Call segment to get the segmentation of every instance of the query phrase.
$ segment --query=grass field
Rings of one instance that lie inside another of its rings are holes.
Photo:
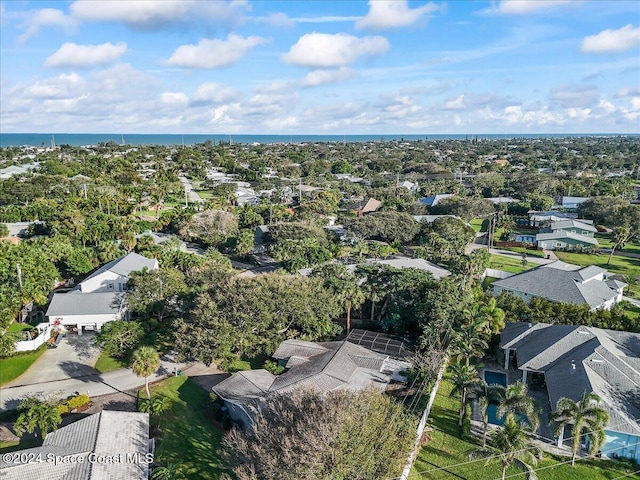
[[[500,255],[492,254],[489,261],[489,268],[497,269],[513,273],[519,273],[537,266],[537,264],[529,263],[525,266],[522,265],[521,259],[515,258],[511,258]]]
[[[36,350],[28,353],[20,354],[7,358],[0,359],[0,385],[3,385],[13,380],[23,374],[46,350],[46,343]]]
[[[172,399],[172,409],[160,418],[160,426],[163,433],[157,444],[155,459],[164,465],[171,463],[179,465],[180,478],[199,480],[211,480],[218,479],[224,470],[221,463],[220,448],[223,432],[213,424],[211,416],[212,412],[210,395],[186,376],[177,376],[169,378],[151,387],[152,396],[160,394]],[[146,394],[142,388],[140,396],[145,398]]]
[[[412,470],[410,478],[414,479],[425,478],[432,480],[498,480],[502,474],[499,462],[486,462],[485,460],[469,461],[469,454],[480,447],[480,443],[473,438],[466,436],[459,438],[457,422],[459,401],[449,396],[452,386],[449,382],[443,381],[436,398],[429,422],[433,430],[429,435],[428,443],[421,450]],[[613,480],[633,471],[631,464],[602,460],[578,460],[575,467],[562,463],[568,459],[545,454],[543,459],[535,466],[539,480]],[[507,471],[507,478],[524,479],[523,472],[512,466]]]
[[[13,322],[9,327],[7,331],[9,333],[21,332],[21,331],[33,329],[34,328],[31,324],[25,323]]]
[[[613,255],[609,266],[607,263],[609,256],[608,254],[592,254],[564,252],[555,252],[558,258],[566,262],[582,266],[595,265],[605,269],[613,273],[632,276],[640,276],[640,258],[633,258]]]
[[[488,224],[488,220],[483,226],[483,222],[485,222],[485,219],[479,218],[475,219],[472,219],[469,223],[476,233],[477,232],[486,232]]]
[[[42,445],[42,440],[35,438],[28,439],[19,441],[0,441],[0,454],[7,453],[15,451],[34,447]]]

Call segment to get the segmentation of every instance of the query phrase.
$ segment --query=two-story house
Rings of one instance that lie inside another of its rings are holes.
[[[125,294],[126,286],[132,272],[137,271],[158,269],[159,265],[157,259],[150,259],[133,252],[104,265],[91,274],[74,289],[66,293],[53,293],[46,315],[50,324],[59,325],[82,334],[83,330],[100,331],[101,327],[107,322],[126,318]]]

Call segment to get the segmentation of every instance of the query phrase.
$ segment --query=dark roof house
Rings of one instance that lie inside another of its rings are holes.
[[[588,305],[592,310],[599,309],[609,309],[616,303],[622,301],[623,291],[626,284],[609,278],[608,272],[600,267],[594,266],[581,267],[563,262],[559,260],[494,282],[492,286],[492,291],[495,296],[504,293],[518,296],[527,301],[537,296],[555,302],[571,303],[581,305]]]
[[[507,324],[501,335],[501,347],[505,352],[506,366],[515,362],[516,367],[522,371],[525,382],[529,372],[543,373],[551,409],[555,408],[559,399],[565,397],[576,401],[580,399],[584,392],[596,392],[611,416],[606,429],[607,441],[602,449],[603,453],[611,452],[616,456],[625,456],[640,460],[640,399],[640,334],[573,325],[556,325],[518,322]]]
[[[348,341],[323,342],[317,343],[293,339],[282,342],[272,357],[288,370],[279,375],[274,375],[263,369],[238,372],[213,387],[213,391],[225,401],[231,417],[246,426],[252,425],[261,405],[270,395],[287,393],[297,389],[310,389],[322,393],[339,389],[362,390],[366,388],[375,388],[384,390],[392,378],[401,381],[405,379],[398,373],[406,369],[410,364],[372,351]]]

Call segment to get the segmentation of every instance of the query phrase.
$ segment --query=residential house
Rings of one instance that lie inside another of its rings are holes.
[[[623,291],[627,284],[610,278],[607,271],[597,266],[582,267],[566,263],[559,260],[492,283],[492,294],[497,295],[503,293],[520,297],[527,302],[533,298],[537,297],[556,302],[571,303],[579,305],[588,305],[591,310],[602,309],[608,310],[614,305],[622,300]]]
[[[551,222],[577,218],[577,214],[573,213],[556,211],[556,210],[550,211],[529,211],[529,224],[532,226],[542,226]],[[586,220],[581,220],[584,222]]]
[[[412,268],[422,270],[431,273],[434,279],[438,280],[451,275],[451,272],[422,258],[410,257],[399,255],[394,255],[396,256],[384,259],[367,258],[365,263],[369,265],[387,265],[393,268],[399,269]],[[297,273],[307,276],[311,274],[314,268],[299,269]],[[346,265],[347,270],[354,272],[359,265],[355,264]]]
[[[563,219],[561,220],[553,220],[548,227],[543,226],[535,239],[538,244],[538,248],[545,250],[564,249],[583,249],[597,247],[599,242],[593,237],[597,231],[593,225],[592,221],[581,219]]]
[[[285,366],[286,372],[276,376],[263,369],[238,372],[213,387],[213,391],[223,400],[232,419],[249,428],[254,422],[261,406],[269,396],[289,393],[297,389],[312,389],[319,393],[324,393],[336,390],[360,390],[372,388],[384,391],[391,381],[407,381],[399,372],[406,370],[410,365],[405,362],[355,344],[347,340],[318,343],[292,339],[282,342],[273,355],[280,365]]]
[[[501,335],[500,347],[505,351],[505,368],[514,367],[522,371],[522,378],[526,383],[534,374],[543,375],[551,410],[555,409],[559,399],[563,397],[578,401],[585,392],[595,392],[601,399],[611,418],[605,429],[606,439],[600,450],[603,455],[615,458],[619,457],[640,460],[640,385],[640,334],[608,330],[582,326],[516,322],[507,324]],[[572,436],[572,432],[562,432],[557,440],[559,445],[563,444],[564,438]]]
[[[495,205],[500,205],[519,202],[520,200],[512,198],[513,197],[489,197],[485,199],[491,202]]]
[[[150,467],[153,460],[153,443],[149,438],[149,415],[145,413],[105,410],[77,421],[48,434],[41,446],[17,451],[15,455],[5,455],[0,458],[0,478],[7,480],[38,480],[42,479],[95,480],[125,479],[130,480],[148,480],[150,473]]]
[[[66,328],[75,329],[78,334],[82,334],[83,330],[100,330],[103,324],[112,321],[126,318],[126,306],[125,302],[126,286],[132,272],[146,269],[155,270],[159,268],[158,261],[154,259],[150,259],[132,252],[101,267],[90,275],[71,291],[67,293],[54,293],[45,314],[51,324],[60,325]]]
[[[454,196],[453,194],[437,194],[439,195],[430,196],[419,199],[420,203],[428,207],[432,207],[436,206],[439,202],[447,198]]]
[[[363,200],[346,205],[346,209],[355,212],[359,216],[360,216],[377,211],[383,203],[373,198],[367,198]]]
[[[579,197],[563,196],[561,206],[568,211],[576,211],[579,205],[584,202],[590,199],[590,197]]]
[[[420,186],[417,182],[413,182],[407,181],[406,180],[399,184],[399,187],[404,188],[414,193],[419,191],[420,190]]]
[[[139,240],[143,238],[148,238],[156,245],[162,246],[167,244],[172,241],[176,244],[177,248],[181,251],[187,251],[186,243],[177,236],[176,235],[159,232],[154,232],[147,230],[142,233],[135,236],[135,238]]]
[[[505,159],[495,159],[493,163],[499,167],[506,167],[510,165],[510,164],[509,160]]]

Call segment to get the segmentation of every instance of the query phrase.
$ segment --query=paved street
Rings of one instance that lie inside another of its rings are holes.
[[[97,396],[135,389],[144,385],[144,378],[137,377],[130,369],[125,369],[101,374],[91,374],[75,378],[71,378],[28,385],[23,384],[10,387],[0,387],[0,410],[14,409],[25,395],[32,394],[53,395],[62,397],[71,395],[76,392],[87,393],[91,396]],[[176,362],[172,354],[168,354],[161,357],[161,366],[157,373],[148,378],[151,383],[173,374],[177,370],[183,370],[189,365]],[[38,368],[39,362],[32,367]]]

